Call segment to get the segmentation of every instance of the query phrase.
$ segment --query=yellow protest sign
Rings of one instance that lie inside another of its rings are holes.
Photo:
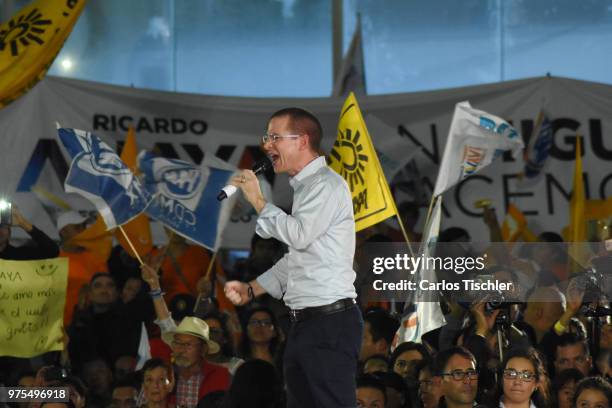
[[[0,355],[28,358],[50,351],[62,350],[63,345],[59,340],[62,336],[63,317],[66,292],[68,269],[68,258],[56,258],[52,259],[33,261],[12,261],[0,260]]]
[[[331,167],[347,181],[352,195],[356,227],[356,231],[364,229],[397,214],[395,204],[357,102],[352,92],[346,100],[342,109],[338,126],[338,135],[329,157]]]

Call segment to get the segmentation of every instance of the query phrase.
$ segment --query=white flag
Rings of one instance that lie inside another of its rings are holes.
[[[438,196],[466,177],[474,174],[491,163],[495,158],[505,151],[511,150],[514,158],[523,149],[524,144],[521,136],[509,123],[498,117],[473,108],[466,100],[456,105],[434,191],[434,196]]]
[[[423,335],[440,327],[446,324],[439,302],[434,299],[428,299],[428,301],[422,301],[426,294],[418,290],[414,302],[416,309],[412,312],[403,317],[399,328],[393,342],[393,348],[402,343],[410,341],[420,343]],[[438,238],[441,219],[442,198],[438,197],[435,201],[433,209],[424,230],[424,234],[419,253],[419,257],[426,259],[432,256]],[[426,280],[432,283],[437,282],[436,272],[434,268],[421,267],[416,275],[417,279],[416,282]],[[425,262],[425,266],[429,266],[430,262]]]
[[[136,368],[136,370],[140,370],[144,365],[147,360],[151,359],[151,355],[150,346],[148,335],[144,322],[141,325],[141,333],[140,340],[137,353],[138,357]]]
[[[349,48],[344,58],[340,69],[335,79],[332,96],[346,96],[351,92],[355,93],[357,96],[366,95],[366,88],[364,62],[363,54],[361,28],[361,18],[358,13],[356,26]]]

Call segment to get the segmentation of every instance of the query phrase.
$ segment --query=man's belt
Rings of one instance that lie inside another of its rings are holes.
[[[357,302],[353,299],[349,298],[345,298],[337,301],[330,304],[321,306],[304,308],[305,309],[291,309],[289,312],[289,316],[292,323],[296,323],[310,318],[319,315],[331,314],[347,310],[354,306]]]

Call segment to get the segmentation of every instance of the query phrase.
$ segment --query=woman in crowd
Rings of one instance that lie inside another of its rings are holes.
[[[209,361],[227,368],[232,376],[235,375],[236,369],[245,361],[236,357],[232,346],[231,337],[227,325],[227,320],[228,316],[215,311],[207,314],[204,318],[204,321],[209,325],[210,336],[213,341],[217,342],[220,346],[219,352],[212,354],[208,354],[207,358]]]
[[[170,396],[175,384],[173,370],[169,364],[160,359],[155,358],[147,361],[144,365],[142,370],[143,374],[143,392],[146,403],[143,406],[147,408],[169,408],[173,406],[170,402]]]
[[[580,381],[577,386],[574,401],[574,408],[611,408],[612,400],[612,385],[601,377],[589,377]]]
[[[561,408],[572,408],[577,383],[585,377],[578,369],[567,369],[562,371],[555,377],[553,389],[554,389],[554,395],[556,399],[556,407]]]
[[[504,408],[544,408],[549,406],[549,379],[545,369],[543,361],[539,353],[533,348],[521,349],[510,350],[505,357],[501,366],[500,385],[499,389],[502,393],[499,398],[499,407]]]
[[[393,372],[397,373],[405,379],[416,379],[416,365],[421,361],[430,362],[430,353],[424,345],[412,342],[405,342],[398,345],[391,355],[389,365]]]
[[[281,334],[277,326],[277,323],[273,313],[267,308],[263,307],[257,307],[248,311],[245,317],[246,326],[243,330],[243,335],[240,347],[240,354],[245,360],[260,359],[275,364],[277,356],[280,350]]]

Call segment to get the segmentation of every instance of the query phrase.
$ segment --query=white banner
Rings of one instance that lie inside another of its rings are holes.
[[[222,97],[149,91],[60,78],[48,77],[22,98],[0,111],[0,148],[2,176],[0,194],[16,203],[35,224],[53,236],[57,236],[54,224],[30,189],[36,184],[58,194],[74,206],[92,208],[80,198],[68,197],[63,192],[62,185],[69,161],[56,136],[55,123],[91,131],[113,146],[125,139],[129,124],[135,127],[139,148],[154,148],[163,155],[199,163],[205,153],[215,155],[240,167],[247,167],[262,154],[258,148],[269,115],[278,109],[289,106],[302,106],[314,112],[321,120],[324,130],[323,148],[328,151],[336,137],[336,128],[343,100],[339,98],[277,99]],[[380,151],[405,151],[407,156],[419,146],[423,152],[415,157],[427,194],[431,193],[443,152],[455,103],[468,99],[472,106],[508,120],[520,132],[527,144],[537,115],[546,99],[554,135],[550,158],[544,174],[535,185],[521,187],[517,175],[524,168],[521,158],[514,161],[507,155],[445,193],[442,227],[459,226],[469,229],[472,237],[489,236],[473,202],[481,198],[491,198],[501,219],[508,203],[513,202],[526,214],[533,232],[558,231],[568,223],[568,204],[571,187],[576,134],[583,136],[585,184],[589,198],[606,198],[612,191],[612,141],[603,135],[612,128],[612,86],[559,78],[536,78],[487,85],[420,93],[362,97],[358,100],[365,116],[372,114],[389,126],[393,133],[372,136]],[[224,236],[224,247],[247,248],[254,230],[254,211],[233,218]],[[270,179],[275,203],[290,209],[291,190],[285,175]],[[420,216],[424,218],[427,208],[423,208]]]

